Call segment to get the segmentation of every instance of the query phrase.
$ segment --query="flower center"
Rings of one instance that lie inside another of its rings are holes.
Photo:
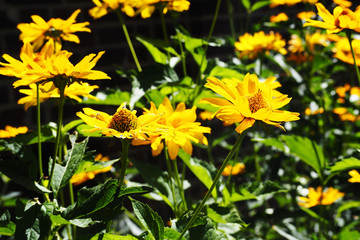
[[[249,107],[251,112],[254,113],[258,111],[260,109],[265,108],[269,108],[269,106],[267,102],[265,100],[260,90],[258,92],[250,96],[246,96],[247,99],[249,103]]]
[[[122,108],[122,109],[118,111],[113,115],[108,127],[116,130],[120,132],[130,131],[131,130],[136,129],[138,124],[138,120],[135,114],[134,114],[129,110],[125,108]]]
[[[58,38],[63,32],[63,31],[55,29],[54,27],[50,27],[45,33],[44,35],[50,37],[54,38]]]

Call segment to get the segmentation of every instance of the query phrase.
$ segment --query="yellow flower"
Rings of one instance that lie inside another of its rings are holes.
[[[71,183],[75,185],[79,185],[89,180],[90,180],[94,179],[95,175],[99,174],[100,173],[104,173],[110,171],[112,168],[112,166],[108,166],[94,171],[84,172],[83,172],[73,175],[70,181]],[[102,154],[98,154],[95,158],[95,161],[107,161],[110,159],[107,157],[103,157]]]
[[[188,10],[190,6],[190,2],[187,0],[160,0],[163,2],[167,2],[167,5],[164,10],[165,14],[167,11],[167,10],[180,12]]]
[[[94,127],[94,128],[87,131],[92,132],[100,131],[103,135],[108,136],[114,136],[119,138],[128,139],[140,139],[145,140],[147,139],[147,135],[151,135],[158,130],[156,123],[159,117],[159,116],[152,114],[136,116],[136,111],[131,111],[125,108],[126,103],[123,103],[117,110],[115,114],[111,116],[104,112],[94,110],[90,108],[83,108],[84,113],[80,112],[77,113],[77,116],[81,118],[87,125]]]
[[[241,124],[234,129],[239,133],[240,133],[249,128],[258,120],[271,125],[284,129],[280,124],[281,122],[298,120],[299,113],[280,110],[277,110],[289,103],[291,99],[275,90],[273,90],[281,85],[277,82],[276,82],[274,77],[268,79],[264,82],[260,83],[258,77],[254,74],[247,73],[242,81],[235,79],[223,79],[222,81],[214,77],[208,77],[205,87],[212,89],[215,92],[226,98],[205,98],[200,102],[209,103],[220,108],[215,114],[217,118],[228,124],[239,123]]]
[[[348,182],[354,183],[356,182],[360,182],[360,175],[358,171],[354,169],[348,172],[348,173],[351,177],[352,178],[348,179]]]
[[[360,116],[356,116],[348,111],[348,109],[344,107],[333,108],[333,113],[338,114],[341,121],[349,121],[354,122],[358,120],[360,120]]]
[[[213,118],[214,113],[207,111],[203,111],[199,113],[199,118],[204,121],[205,120],[212,120]]]
[[[329,188],[325,191],[323,191],[321,186],[318,186],[316,190],[312,187],[309,188],[308,198],[304,197],[299,197],[299,199],[302,202],[298,202],[299,205],[306,208],[310,208],[319,205],[330,205],[340,198],[342,198],[345,194],[331,187]]]
[[[352,6],[352,2],[351,1],[343,0],[333,0],[333,2],[337,5],[344,7],[349,8]]]
[[[235,166],[231,165],[227,165],[222,173],[223,176],[228,176],[232,175],[232,176],[244,173],[245,171],[245,165],[242,163],[237,163]]]
[[[208,144],[207,138],[204,135],[204,133],[210,133],[211,128],[200,126],[200,122],[196,122],[196,107],[192,107],[191,109],[187,109],[184,103],[182,102],[178,104],[175,110],[173,108],[168,98],[165,98],[157,109],[155,105],[152,101],[150,109],[144,109],[144,115],[160,115],[161,117],[157,122],[163,126],[163,131],[157,135],[153,135],[147,142],[132,141],[134,145],[147,144],[151,144],[152,154],[155,156],[159,155],[164,147],[163,139],[167,147],[170,159],[174,160],[177,157],[179,149],[181,148],[186,152],[191,155],[193,150],[191,142],[197,143]]]
[[[0,138],[9,138],[17,136],[18,134],[22,134],[27,133],[28,129],[26,126],[23,126],[18,128],[7,125],[4,130],[2,129],[0,129]]]
[[[104,53],[104,51],[100,52],[97,54],[90,54],[82,59],[80,62],[75,65],[72,64],[69,59],[72,53],[64,50],[54,53],[53,43],[48,42],[44,47],[40,53],[34,53],[29,43],[25,43],[20,55],[21,61],[15,59],[6,54],[2,56],[9,63],[0,63],[4,67],[0,69],[0,74],[18,77],[19,79],[13,83],[13,87],[25,86],[46,80],[57,80],[64,81],[68,84],[81,79],[93,80],[106,79],[111,79],[108,75],[102,71],[92,70],[100,58]]]
[[[322,18],[323,21],[309,19],[305,20],[308,21],[302,26],[313,26],[321,28],[326,29],[328,34],[334,33],[338,33],[344,29],[350,29],[355,31],[360,32],[360,17],[359,12],[354,12],[347,8],[340,6],[335,7],[333,11],[333,15],[325,8],[323,4],[317,2],[316,6],[318,11],[318,15]]]
[[[286,42],[279,33],[270,32],[269,34],[265,34],[262,30],[253,35],[246,33],[239,37],[239,41],[235,43],[235,47],[239,54],[239,58],[246,56],[252,59],[256,58],[258,54],[268,53],[269,51],[273,51],[278,52],[282,54],[286,54],[287,52],[285,48]]]
[[[316,13],[311,11],[305,11],[301,12],[297,14],[297,18],[301,19],[302,20],[309,19],[307,18],[312,18],[316,16]]]
[[[75,100],[81,103],[82,99],[79,97],[86,97],[91,99],[98,100],[99,99],[89,94],[95,89],[99,87],[96,85],[90,85],[84,82],[74,82],[68,86],[66,86],[64,92],[64,96]],[[29,84],[30,89],[20,89],[19,92],[28,95],[18,100],[18,104],[24,104],[25,111],[31,106],[37,106],[37,91],[36,84]],[[41,102],[43,102],[50,98],[59,98],[60,96],[59,89],[54,86],[53,82],[46,82],[39,85],[40,94],[39,97]]]
[[[312,109],[308,107],[308,108],[305,109],[305,115],[309,116],[310,115],[315,115],[324,113],[324,108],[319,108],[315,110],[310,110]]]
[[[289,18],[288,17],[285,13],[281,12],[283,13],[279,13],[278,15],[271,16],[270,19],[271,22],[277,22],[288,21]]]
[[[333,49],[334,54],[333,56],[338,59],[342,61],[353,65],[354,63],[349,42],[347,38],[340,38],[337,42],[336,40],[335,46]],[[358,39],[352,39],[352,44],[355,56],[356,61],[358,66],[360,66],[360,40]]]
[[[298,3],[300,3],[303,1],[301,0],[271,0],[270,2],[270,6],[268,7],[272,8],[277,6],[282,5],[292,6]]]
[[[58,18],[51,18],[47,23],[44,19],[37,15],[32,15],[31,17],[33,21],[32,23],[24,23],[18,24],[17,28],[21,31],[20,40],[32,43],[35,51],[39,49],[44,43],[44,42],[49,40],[55,42],[56,42],[56,50],[61,49],[61,39],[65,41],[69,41],[73,42],[78,43],[80,42],[79,38],[73,33],[78,32],[91,32],[91,30],[86,27],[90,22],[76,23],[76,18],[80,12],[80,9],[78,9],[66,20]]]

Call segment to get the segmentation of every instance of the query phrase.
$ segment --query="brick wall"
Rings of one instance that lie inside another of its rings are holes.
[[[95,5],[89,0],[0,0],[0,55],[6,53],[18,59],[22,44],[18,39],[20,31],[16,28],[17,24],[33,22],[29,16],[37,14],[47,20],[51,18],[68,18],[75,9],[81,9],[82,11],[77,18],[77,22],[89,21],[92,33],[78,33],[81,43],[77,44],[64,42],[64,48],[74,53],[71,59],[75,63],[85,55],[94,52],[106,50],[106,54],[100,60],[96,68],[104,71],[112,77],[111,81],[103,81],[99,84],[103,87],[114,84],[124,90],[129,90],[129,84],[125,79],[121,79],[115,72],[115,64],[127,69],[135,68],[129,49],[117,18],[116,14],[110,14],[97,20],[92,19],[88,14],[88,10]],[[17,104],[18,99],[23,96],[11,85],[14,79],[0,75],[0,129],[9,124],[16,126],[20,125],[35,126],[35,107],[31,107],[26,113],[22,106]],[[179,15],[178,22],[184,26],[194,37],[202,37],[207,36],[216,6],[216,0],[192,0],[190,10]],[[162,39],[161,23],[158,15],[154,14],[151,18],[147,19],[124,17],[130,36],[141,35],[152,38]],[[230,35],[229,21],[226,1],[222,1],[221,9],[214,35],[221,36]],[[46,102],[42,107],[42,122],[56,121],[56,109],[53,102]],[[152,59],[144,47],[134,40],[134,46],[141,63],[145,67],[152,63]],[[226,56],[234,50],[230,48],[225,50],[219,49],[210,50],[209,54],[217,57]],[[169,34],[175,33],[168,15],[166,19]],[[240,1],[232,1],[236,8],[240,9]],[[240,12],[236,17],[240,20]]]

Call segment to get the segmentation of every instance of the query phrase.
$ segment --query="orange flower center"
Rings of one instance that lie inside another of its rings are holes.
[[[138,120],[135,114],[134,114],[129,110],[125,108],[124,108],[120,110],[113,115],[109,125],[108,127],[116,130],[120,132],[130,131],[131,130],[136,129],[138,124]]]
[[[267,102],[265,100],[260,90],[258,92],[250,96],[246,96],[247,99],[249,103],[249,107],[251,112],[254,113],[258,111],[260,109],[265,108],[269,108],[269,106]]]

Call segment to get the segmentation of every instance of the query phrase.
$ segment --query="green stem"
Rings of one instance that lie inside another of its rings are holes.
[[[240,146],[246,134],[247,130],[246,130],[240,134],[237,140],[228,154],[226,158],[218,171],[210,188],[201,202],[197,207],[193,215],[190,220],[185,227],[178,238],[176,239],[180,240],[189,229],[192,225],[201,211],[211,194],[213,190],[216,186],[219,180],[222,175],[222,173],[230,160],[231,160],[234,154]]]
[[[173,211],[174,211],[176,217],[178,217],[177,201],[176,200],[175,190],[173,182],[174,175],[172,170],[170,161],[171,161],[168,154],[168,149],[164,140],[164,151],[166,163],[166,165],[169,176],[170,185],[172,193],[174,207]]]
[[[52,163],[49,179],[49,185],[51,185],[51,183],[54,172],[55,164],[57,160],[60,164],[62,161],[62,155],[61,153],[63,148],[64,147],[60,146],[63,141],[62,140],[62,128],[63,114],[65,98],[64,91],[65,91],[66,83],[63,79],[59,79],[60,84],[59,85],[61,86],[58,86],[60,95],[59,101],[58,112],[58,116],[57,131],[55,143],[54,157]]]
[[[122,147],[121,164],[120,177],[119,175],[118,186],[122,187],[121,186],[123,185],[125,177],[125,173],[127,168],[128,162],[128,153],[130,142],[129,140],[125,139],[121,139]]]
[[[356,59],[352,44],[352,37],[351,30],[347,30],[349,31],[346,31],[346,35],[348,39],[350,46],[351,51],[354,62],[354,66],[355,70],[359,83],[360,86],[360,74],[359,69],[356,62]]]
[[[69,182],[69,189],[70,203],[71,205],[75,203],[74,199],[73,186],[71,182]],[[76,226],[74,225],[72,225],[72,231],[73,239],[75,240],[76,238]]]
[[[181,58],[183,71],[184,76],[187,76],[186,62],[184,49],[182,43],[181,36],[180,32],[177,31],[177,36],[179,44],[181,54]]]
[[[142,70],[142,69],[139,62],[135,51],[130,38],[129,34],[127,30],[127,28],[123,20],[122,15],[120,9],[118,9],[114,12],[116,12],[120,22],[122,28],[128,44],[130,50],[137,68],[137,69],[140,73]]]
[[[181,194],[182,201],[184,208],[185,212],[186,211],[188,210],[186,201],[184,191],[182,182],[180,181],[178,168],[177,165],[177,160],[175,159],[176,160],[172,161],[175,173],[174,175],[175,179],[176,182],[180,191],[180,196]]]
[[[164,40],[167,46],[168,45],[169,45],[168,35],[167,32],[165,19],[163,11],[163,8],[159,8],[161,23],[163,34]],[[170,56],[168,51],[167,54],[168,60],[170,60]]]

